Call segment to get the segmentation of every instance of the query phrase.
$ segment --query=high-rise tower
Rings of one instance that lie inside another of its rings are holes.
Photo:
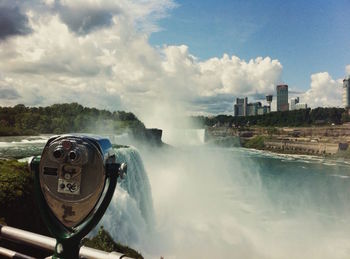
[[[297,98],[291,98],[290,103],[290,110],[295,110],[296,108],[296,106],[299,102],[299,97],[295,97]]]
[[[288,97],[288,85],[277,85],[276,89],[277,93],[277,111],[287,111],[289,110]]]
[[[271,104],[273,99],[273,95],[266,95],[266,100],[268,104],[269,107],[268,112],[271,112]]]
[[[350,107],[350,77],[348,77],[343,80],[343,104],[346,109],[349,109]]]
[[[236,104],[234,106],[234,116],[247,116],[247,112],[248,98],[246,97],[244,98],[236,98]]]

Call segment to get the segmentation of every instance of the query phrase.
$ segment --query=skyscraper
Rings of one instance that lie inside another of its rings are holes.
[[[348,77],[343,80],[343,104],[346,109],[349,109],[350,107],[350,77]]]
[[[266,100],[270,107],[271,107],[271,104],[273,99],[273,95],[266,95]]]
[[[288,85],[277,85],[276,89],[277,91],[277,111],[287,111],[289,110],[288,97]]]
[[[245,116],[247,115],[247,111],[248,99],[247,97],[243,98],[236,98],[236,104],[234,106],[234,116]]]
[[[296,108],[296,104],[300,103],[299,102],[299,97],[295,97],[297,98],[291,98],[290,103],[290,110],[295,110]]]
[[[247,106],[247,116],[253,116],[258,115],[258,109],[262,107],[261,102],[255,102],[253,103],[249,103]]]

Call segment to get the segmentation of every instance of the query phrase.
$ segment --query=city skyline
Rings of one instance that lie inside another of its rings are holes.
[[[237,97],[233,106],[234,107],[233,112],[233,116],[250,116],[261,115],[272,112],[277,111],[289,111],[303,109],[307,109],[308,107],[307,103],[300,102],[300,98],[299,96],[288,98],[288,84],[276,85],[276,94],[267,94],[265,97],[265,101],[257,101],[250,103],[248,101],[248,97]],[[349,79],[344,79],[343,92],[343,104],[344,108],[348,108],[350,103],[349,93],[350,93]],[[275,96],[277,98],[272,98]]]

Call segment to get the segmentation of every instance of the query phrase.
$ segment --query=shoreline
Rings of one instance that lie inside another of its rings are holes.
[[[265,149],[251,148],[243,147],[242,145],[242,148],[250,151],[258,152],[262,154],[266,153],[274,156],[283,157],[291,157],[297,159],[309,160],[316,161],[320,161],[334,163],[341,163],[347,166],[350,166],[350,160],[349,158],[339,157],[330,156],[318,155],[313,155],[302,153],[295,153],[281,152],[277,152],[274,150]]]
[[[276,127],[272,128],[268,127],[251,127],[239,128],[224,126],[207,128],[208,138],[212,141],[220,144],[220,141],[225,143],[227,138],[236,138],[242,147],[271,152],[275,154],[302,155],[309,156],[313,156],[324,159],[336,161],[350,161],[350,125],[346,124],[341,126],[305,127]]]

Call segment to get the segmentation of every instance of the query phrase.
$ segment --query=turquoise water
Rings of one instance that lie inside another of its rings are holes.
[[[241,158],[249,158],[256,168],[260,176],[263,191],[276,207],[289,213],[299,213],[298,209],[304,209],[300,212],[310,212],[319,213],[320,217],[340,219],[348,223],[350,212],[350,166],[344,162],[330,161],[322,158],[301,156],[276,155],[269,153],[249,151],[240,154]]]

